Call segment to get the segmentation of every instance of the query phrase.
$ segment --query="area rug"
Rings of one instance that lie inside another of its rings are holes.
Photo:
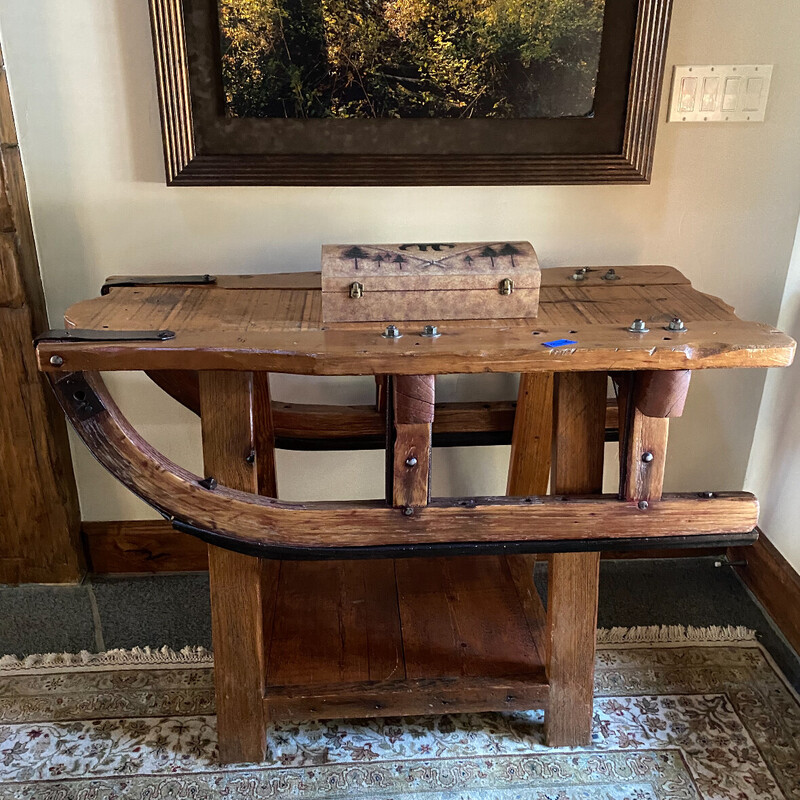
[[[800,702],[750,631],[738,629],[642,629],[599,631],[593,743],[589,748],[549,749],[542,744],[542,714],[531,712],[339,721],[273,727],[269,732],[269,755],[266,764],[222,766],[217,763],[212,658],[206,650],[135,650],[0,659],[0,799],[5,800],[49,799],[234,800],[241,798],[365,798],[407,800],[599,800],[800,798]]]

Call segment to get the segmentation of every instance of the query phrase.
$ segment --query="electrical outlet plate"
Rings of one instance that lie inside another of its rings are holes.
[[[674,66],[668,120],[673,122],[763,122],[772,73],[773,65],[713,65],[701,66]]]

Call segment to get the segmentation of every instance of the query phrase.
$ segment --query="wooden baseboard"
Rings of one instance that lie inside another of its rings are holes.
[[[742,566],[735,567],[742,580],[766,609],[795,651],[800,652],[800,576],[764,534],[760,532],[759,538],[752,546],[728,548],[728,558],[732,563],[743,562]]]
[[[97,574],[179,572],[188,571],[203,571],[208,569],[207,548],[205,543],[191,536],[174,530],[170,524],[163,520],[83,522],[83,534],[91,571]],[[602,558],[660,558],[697,557],[723,554],[723,548],[712,548],[704,547],[638,551],[607,552],[602,554]]]
[[[119,521],[83,522],[82,526],[87,556],[91,571],[98,574],[180,572],[191,571],[204,571],[208,569],[207,545],[194,537],[175,531],[169,523],[163,520],[126,520]]]

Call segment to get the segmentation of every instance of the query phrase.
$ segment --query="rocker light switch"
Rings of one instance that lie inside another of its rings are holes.
[[[674,66],[668,122],[749,122],[763,121],[772,71],[772,65],[709,65],[705,66]]]

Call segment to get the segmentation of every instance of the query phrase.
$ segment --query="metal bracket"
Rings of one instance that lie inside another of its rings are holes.
[[[103,404],[85,379],[84,374],[79,372],[68,374],[54,383],[54,387],[63,405],[68,405],[73,408],[75,413],[79,420],[84,421],[89,419],[104,410]]]
[[[122,330],[88,329],[74,328],[76,329],[54,329],[46,331],[35,338],[34,344],[45,342],[118,342],[141,341],[163,341],[175,338],[175,332],[170,330]]]
[[[208,274],[203,275],[147,276],[114,276],[107,279],[100,290],[101,296],[107,295],[112,288],[143,286],[199,285],[216,284],[216,277]]]

